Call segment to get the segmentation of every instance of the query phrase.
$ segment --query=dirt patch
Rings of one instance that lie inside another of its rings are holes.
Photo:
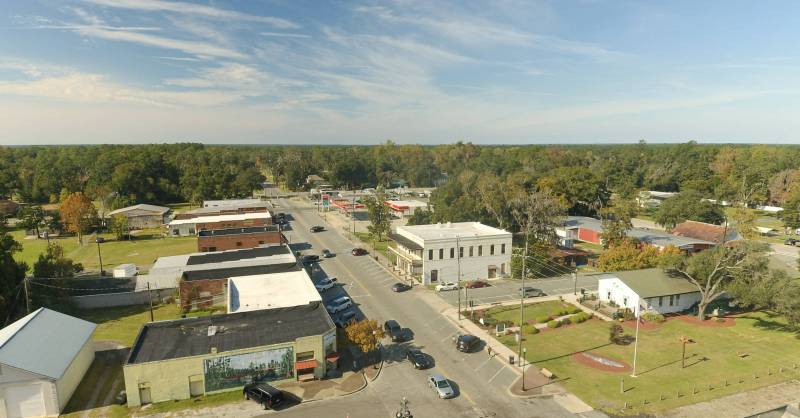
[[[681,315],[669,319],[675,319],[680,320],[687,323],[700,326],[711,327],[731,327],[735,325],[735,318],[731,317],[724,317],[708,319],[704,321],[699,320],[696,316]]]
[[[589,352],[581,352],[579,353],[572,354],[572,359],[578,363],[588,367],[603,371],[616,373],[627,372],[631,370],[631,366],[627,363],[621,360],[614,360],[601,355]]]

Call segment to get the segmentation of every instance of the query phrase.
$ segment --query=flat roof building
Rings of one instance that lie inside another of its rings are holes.
[[[232,214],[199,216],[193,218],[175,219],[168,223],[169,232],[169,236],[195,236],[200,231],[207,230],[237,228],[272,225],[271,214],[265,211],[263,212],[253,212]]]
[[[425,209],[428,207],[428,203],[420,201],[414,200],[398,200],[394,201],[390,200],[385,202],[385,203],[391,210],[394,216],[401,218],[413,215],[417,209]]]
[[[323,301],[306,271],[298,268],[294,271],[234,277],[228,278],[227,306],[227,313],[243,312],[255,310],[280,308],[306,305],[310,303]]]
[[[280,225],[268,225],[264,226],[257,226],[237,228],[217,229],[211,229],[198,231],[197,245],[198,251],[204,252],[211,251],[221,251],[237,249],[244,249],[267,245],[282,245],[285,241],[282,234]]]
[[[128,403],[129,407],[172,400],[188,399],[193,396],[236,390],[253,381],[269,382],[276,385],[297,380],[322,379],[330,369],[335,369],[338,356],[336,342],[336,329],[322,303],[316,302],[307,305],[286,308],[261,310],[148,323],[142,327],[123,368]]]
[[[461,272],[460,280],[490,279],[509,276],[510,272],[512,233],[476,222],[453,223],[406,226],[398,227],[395,233],[390,234],[390,238],[396,243],[397,247],[388,247],[396,256],[395,266],[403,273],[416,278],[424,284],[447,282],[456,282],[459,278],[458,272]]]

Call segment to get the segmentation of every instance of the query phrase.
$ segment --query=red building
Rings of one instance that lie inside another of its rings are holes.
[[[202,252],[219,251],[254,248],[263,245],[277,245],[285,242],[280,227],[275,225],[253,227],[209,230],[202,230],[198,232],[198,251]]]

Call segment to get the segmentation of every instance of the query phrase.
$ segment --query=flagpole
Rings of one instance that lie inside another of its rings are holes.
[[[639,330],[639,325],[640,321],[639,317],[641,308],[637,302],[637,311],[635,317],[636,324],[635,343],[634,347],[633,368],[631,377],[637,377],[636,374],[637,352],[638,352]]]

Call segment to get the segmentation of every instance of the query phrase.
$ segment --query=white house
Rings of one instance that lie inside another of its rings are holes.
[[[601,302],[608,303],[612,302],[621,308],[628,308],[637,315],[649,311],[665,314],[679,312],[687,310],[700,301],[700,293],[695,285],[684,278],[673,276],[660,268],[608,273],[598,280],[598,296]]]
[[[228,278],[227,307],[228,313],[242,312],[267,309],[283,308],[308,305],[310,303],[323,301],[306,271],[302,270],[297,271],[234,277]]]
[[[637,196],[636,200],[639,207],[644,208],[655,208],[659,206],[665,200],[672,197],[676,196],[678,194],[675,192],[647,191],[640,191]]]
[[[391,209],[392,213],[395,217],[400,218],[411,216],[419,209],[425,209],[428,207],[428,203],[416,200],[403,200],[391,201],[392,200],[384,202]]]
[[[511,268],[512,233],[476,222],[453,223],[407,226],[401,226],[389,237],[397,243],[396,248],[388,247],[396,256],[395,265],[404,273],[419,278],[423,284],[457,281],[461,271],[460,280],[488,279],[509,276]]]
[[[41,308],[0,330],[0,416],[11,418],[26,417],[58,416],[70,399],[94,359],[94,350],[91,337],[96,325],[92,323],[44,308]]]

